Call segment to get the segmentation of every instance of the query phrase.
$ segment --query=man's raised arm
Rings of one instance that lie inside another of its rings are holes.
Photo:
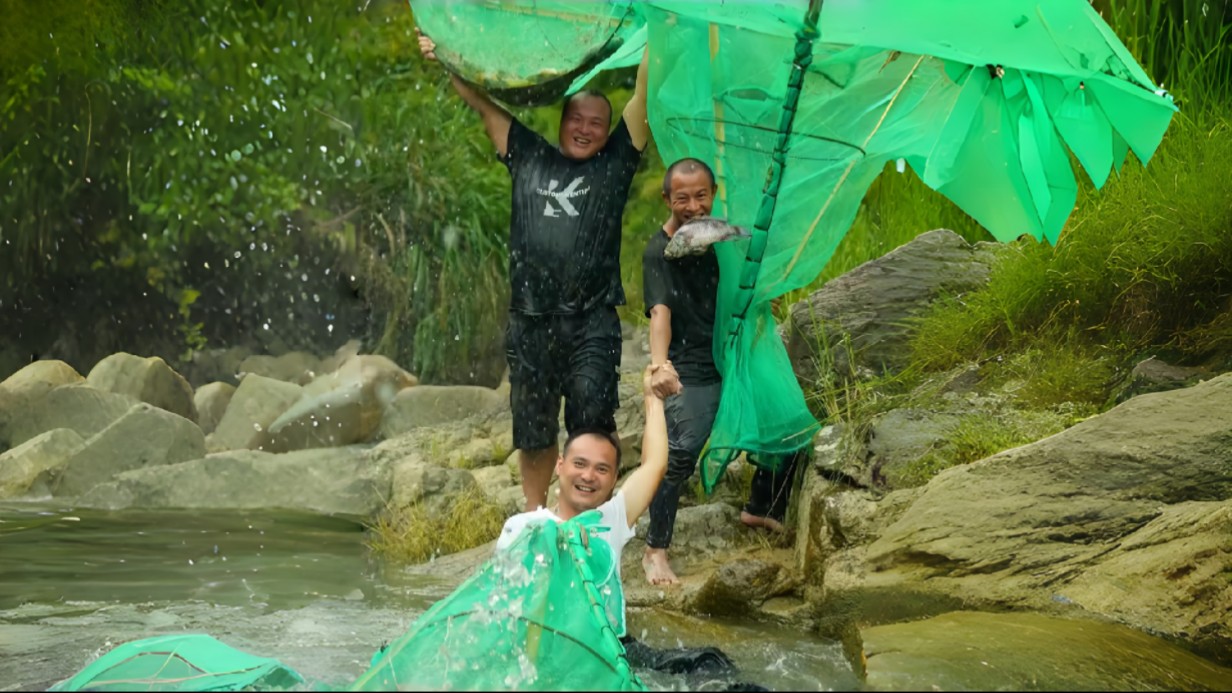
[[[481,116],[486,132],[502,158],[508,154],[508,138],[513,116],[498,104],[493,101],[479,88],[450,71],[451,82],[455,90],[467,105]],[[416,32],[421,53],[427,60],[436,61],[435,43],[416,27]]]
[[[637,150],[643,151],[647,145],[650,137],[650,131],[647,112],[648,70],[649,52],[647,47],[644,51],[641,62],[638,68],[634,93],[623,112],[623,118],[626,124],[632,143]]]
[[[651,382],[653,373],[662,370],[669,370],[675,375],[674,367],[668,362],[660,366],[650,365],[644,370],[643,381],[645,412],[645,426],[642,443],[642,458],[640,466],[632,472],[621,488],[625,503],[626,516],[631,529],[641,515],[649,506],[666,472],[668,460],[668,441],[666,419],[663,399],[655,394]]]

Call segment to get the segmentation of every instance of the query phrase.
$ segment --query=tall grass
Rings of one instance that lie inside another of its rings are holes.
[[[1226,104],[1232,93],[1232,0],[1091,0],[1092,4],[1153,79],[1174,95],[1184,108],[1204,108]]]
[[[506,518],[503,508],[491,500],[478,488],[473,488],[454,497],[445,512],[435,511],[422,501],[399,507],[388,506],[368,524],[366,544],[369,549],[386,560],[399,564],[414,564],[426,561],[435,556],[453,553],[475,547],[497,538]]]
[[[1075,212],[1054,249],[1027,239],[1009,245],[992,271],[987,289],[939,304],[919,326],[912,346],[917,363],[930,369],[947,368],[962,360],[977,360],[991,352],[1025,349],[1041,339],[1074,344],[1100,345],[1106,354],[1128,356],[1150,348],[1167,349],[1192,362],[1218,356],[1219,347],[1232,340],[1226,313],[1232,305],[1232,184],[1226,171],[1232,152],[1232,121],[1218,113],[1179,115],[1149,167],[1131,163],[1099,193],[1084,187]]]

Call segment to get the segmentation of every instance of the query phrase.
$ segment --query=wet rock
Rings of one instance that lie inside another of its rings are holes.
[[[826,592],[917,587],[977,604],[1042,608],[1054,606],[1053,596],[1077,584],[1089,609],[1144,630],[1184,638],[1200,634],[1205,641],[1232,647],[1232,603],[1226,590],[1213,590],[1207,576],[1232,572],[1232,553],[1220,549],[1228,544],[1226,502],[1232,498],[1232,437],[1225,412],[1232,411],[1232,373],[1186,389],[1138,396],[1107,412],[1040,441],[942,472],[910,499],[910,503],[861,555],[859,546],[827,562]],[[1135,589],[1137,583],[1144,593],[1167,584],[1166,594],[1182,589],[1186,600],[1158,599],[1098,598],[1094,595]]]
[[[1121,616],[1131,614],[1150,623],[1160,631],[1179,635],[1200,651],[1232,660],[1227,649],[1229,634],[1228,618],[1232,613],[1232,587],[1228,581],[1232,569],[1232,499],[1219,502],[1189,502],[1166,507],[1158,517],[1123,539],[1105,556],[1054,595],[1057,601],[1075,604],[1094,612]]]
[[[873,627],[863,631],[867,689],[882,691],[979,690],[1227,690],[1232,689],[1232,669],[1218,666],[1164,640],[1123,626],[1086,619],[1067,619],[1027,613],[980,613],[963,611],[912,622]]]
[[[197,421],[204,434],[209,434],[215,431],[235,393],[236,387],[224,382],[212,382],[198,388],[194,394],[194,403],[198,412],[198,417]]]
[[[198,419],[192,388],[184,377],[167,365],[163,359],[157,356],[145,358],[122,352],[107,356],[97,363],[86,378],[87,382],[96,389],[127,395],[194,422]]]
[[[215,431],[210,435],[208,448],[212,452],[239,449],[258,449],[268,441],[267,430],[276,419],[300,398],[303,390],[301,386],[250,373],[243,379],[233,395]]]
[[[688,609],[696,613],[717,616],[740,616],[750,614],[773,594],[783,570],[782,566],[762,560],[750,559],[737,559],[725,563],[710,576],[688,604]]]
[[[345,447],[325,450],[309,450],[278,454],[246,450],[230,451],[159,468],[147,468],[121,473],[114,480],[98,485],[78,499],[77,505],[106,509],[145,508],[284,509],[368,519],[381,509],[390,492],[390,470],[387,465],[373,464],[359,448]]]
[[[16,440],[18,434],[10,430],[14,421],[34,402],[36,402],[55,387],[81,383],[85,380],[78,372],[65,362],[58,360],[41,360],[29,364],[12,374],[0,384],[0,452],[30,439],[29,431],[22,431],[20,440]],[[26,426],[35,423],[26,419]]]
[[[466,470],[442,467],[436,465],[415,460],[407,460],[392,466],[390,506],[399,507],[421,502],[428,502],[430,511],[442,511],[449,507],[457,496],[478,489],[478,485],[474,476]]]
[[[370,440],[379,430],[386,408],[402,390],[417,384],[417,379],[387,358],[381,356],[361,355],[350,358],[336,371],[316,378],[304,388],[301,397],[270,423],[264,449],[277,452],[310,448],[346,445]]]
[[[57,386],[40,396],[30,393],[29,397],[19,397],[15,407],[8,409],[6,425],[3,432],[7,437],[7,444],[14,447],[47,431],[59,428],[71,429],[84,438],[89,438],[105,428],[125,414],[138,401],[129,395],[106,392],[93,388],[83,382]]]
[[[218,381],[238,384],[242,378],[240,364],[251,355],[251,349],[244,346],[234,346],[224,349],[210,349],[194,352],[191,363],[184,367],[184,374],[191,384],[201,385],[210,382]]]
[[[983,246],[972,246],[951,230],[937,229],[923,234],[878,259],[872,260],[825,284],[806,299],[792,305],[788,328],[788,350],[795,372],[802,382],[809,383],[836,375],[846,377],[863,367],[882,372],[902,368],[909,353],[910,320],[940,296],[958,294],[979,288],[987,282],[991,257]],[[818,373],[817,363],[832,364],[833,374]],[[850,339],[851,350],[840,348],[845,337]]]
[[[85,440],[81,447],[60,467],[47,470],[43,478],[54,496],[77,496],[123,472],[137,469],[167,465],[205,456],[204,435],[194,422],[147,403],[138,403],[130,408],[123,416],[95,435]]]
[[[51,494],[46,486],[37,482],[47,471],[63,466],[84,443],[84,439],[71,429],[55,429],[46,432],[0,455],[0,498],[10,498],[28,495],[45,496]]]
[[[507,383],[496,389],[474,386],[443,386],[421,385],[398,392],[389,405],[381,425],[381,432],[384,437],[391,438],[418,427],[434,426],[476,415],[488,414],[509,409],[509,392]]]
[[[59,360],[40,360],[27,365],[0,382],[0,389],[13,394],[21,394],[34,393],[43,394],[60,385],[81,383],[84,379],[71,365]]]

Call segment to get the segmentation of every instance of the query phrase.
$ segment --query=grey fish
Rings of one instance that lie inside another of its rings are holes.
[[[705,253],[712,244],[739,238],[747,238],[752,235],[744,228],[729,224],[726,220],[708,216],[699,216],[689,220],[680,227],[671,238],[664,251],[664,258],[675,259],[689,255],[700,255]]]

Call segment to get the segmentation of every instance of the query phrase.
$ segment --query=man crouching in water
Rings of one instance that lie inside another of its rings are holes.
[[[602,518],[591,540],[606,541],[610,546],[616,569],[605,581],[596,585],[606,602],[605,609],[634,669],[651,669],[677,674],[725,675],[735,672],[734,663],[723,653],[714,647],[659,649],[646,645],[626,634],[623,588],[620,582],[620,558],[626,543],[635,536],[635,524],[654,498],[668,466],[668,436],[663,398],[680,391],[679,378],[671,362],[648,365],[642,376],[645,414],[641,464],[616,491],[621,454],[618,442],[612,434],[601,428],[579,429],[570,434],[554,468],[560,482],[556,506],[517,514],[507,520],[497,541],[496,551],[507,550],[525,527],[534,522],[552,521],[565,522],[591,510],[598,510]],[[737,684],[732,690],[766,690],[751,684]],[[652,387],[652,378],[657,372],[659,388]],[[673,387],[663,388],[663,380],[675,383]]]

